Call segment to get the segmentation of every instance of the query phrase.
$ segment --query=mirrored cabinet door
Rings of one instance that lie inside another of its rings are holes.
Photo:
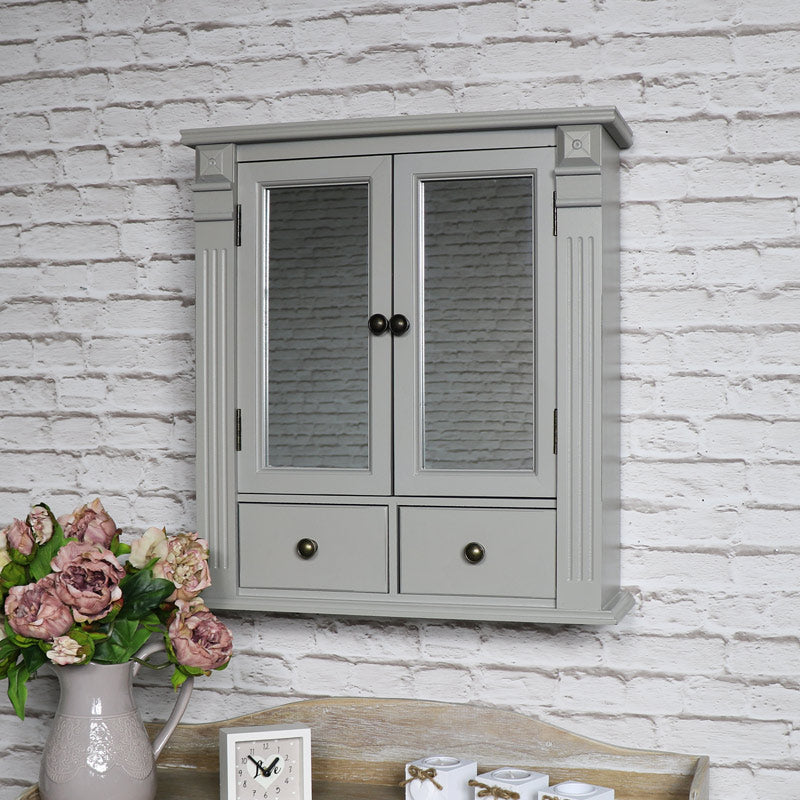
[[[554,238],[552,228],[552,155],[545,149],[400,155],[395,158],[395,311],[409,317],[408,333],[395,339],[395,491],[399,494],[554,497],[555,493],[554,416],[555,405],[555,342],[554,331],[555,278],[553,270]]]
[[[390,158],[370,157],[243,164],[238,167],[243,229],[257,233],[243,238],[239,261],[239,296],[238,367],[242,430],[238,478],[240,492],[383,493],[390,492],[390,401],[391,337],[371,334],[367,321],[376,308],[388,314],[391,307]]]

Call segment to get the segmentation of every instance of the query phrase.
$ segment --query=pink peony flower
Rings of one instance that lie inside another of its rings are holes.
[[[13,523],[3,531],[5,533],[8,547],[13,549],[26,556],[31,555],[35,546],[34,533],[27,523],[18,519],[14,519]]]
[[[197,668],[206,671],[222,667],[230,660],[233,650],[232,635],[226,626],[205,606],[199,597],[187,602],[180,599],[176,601],[177,610],[170,623],[168,630],[168,635],[178,662],[183,665]]]
[[[115,523],[107,513],[98,497],[89,504],[81,506],[70,514],[57,518],[64,531],[64,536],[68,538],[77,538],[79,542],[88,542],[102,545],[104,548],[108,548],[113,538],[118,531]]]
[[[53,647],[47,651],[47,657],[54,663],[60,665],[71,665],[84,663],[87,659],[87,650],[78,642],[69,636],[63,635],[54,638]]]
[[[155,558],[161,560],[166,559],[168,552],[168,542],[165,530],[150,526],[143,535],[131,544],[131,551],[128,564],[140,570]]]
[[[167,539],[167,555],[152,568],[154,576],[170,580],[176,587],[176,591],[166,599],[169,601],[189,600],[195,597],[204,589],[211,585],[209,570],[207,561],[209,553],[206,540],[198,538],[197,533],[180,533]]]
[[[47,575],[31,585],[10,587],[5,603],[5,611],[10,626],[18,635],[39,639],[48,639],[65,634],[74,623],[71,611],[62,601],[55,592],[55,576]]]
[[[71,608],[76,622],[94,621],[104,618],[111,611],[112,605],[123,596],[118,584],[125,574],[124,570],[111,551],[98,544],[71,541],[66,543],[51,562],[51,568],[56,573],[55,582],[55,589],[60,599]]]
[[[28,517],[28,521],[33,531],[33,535],[36,542],[41,545],[47,542],[51,539],[53,532],[53,523],[50,515],[47,510],[42,506],[37,505],[32,508]]]

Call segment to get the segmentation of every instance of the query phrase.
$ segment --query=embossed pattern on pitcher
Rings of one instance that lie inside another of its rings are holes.
[[[152,773],[155,765],[149,740],[138,716],[134,711],[120,716],[94,719],[64,715],[59,715],[54,719],[51,731],[51,742],[45,752],[44,770],[48,778],[54,783],[64,783],[74,779],[81,769],[87,767],[99,775],[106,775],[115,767],[119,767],[134,780],[145,781]]]

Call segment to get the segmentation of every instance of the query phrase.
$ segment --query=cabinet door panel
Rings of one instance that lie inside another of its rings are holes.
[[[389,491],[389,373],[391,356],[389,338],[371,337],[366,322],[373,311],[387,313],[390,303],[389,185],[390,159],[374,158],[247,164],[240,166],[243,229],[258,232],[245,238],[240,250],[239,295],[242,312],[239,330],[239,389],[243,429],[239,476],[239,491],[282,492],[384,493]]]
[[[317,590],[384,593],[388,591],[388,509],[384,506],[347,506],[241,503],[239,507],[240,585],[245,588]],[[298,552],[298,544],[305,540],[312,540],[318,549],[305,560]]]
[[[402,594],[485,596],[549,599],[555,597],[555,510],[401,507],[400,512],[400,590]],[[470,563],[465,554],[465,548],[472,544],[480,545],[476,563]]]
[[[552,332],[555,283],[553,261],[552,208],[552,152],[547,148],[475,153],[417,154],[396,157],[395,177],[395,311],[406,313],[412,321],[409,335],[395,339],[396,489],[399,494],[443,494],[493,496],[554,496],[555,486],[552,421],[555,404],[555,344]]]

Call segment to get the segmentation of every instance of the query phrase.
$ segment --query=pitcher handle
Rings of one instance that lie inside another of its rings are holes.
[[[154,759],[157,759],[183,715],[188,705],[193,686],[194,678],[190,676],[181,686],[171,714],[154,739],[152,744]],[[165,643],[161,640],[147,643],[135,654],[135,658],[144,659],[157,652],[166,650]],[[142,665],[134,660],[132,676],[136,677]]]

